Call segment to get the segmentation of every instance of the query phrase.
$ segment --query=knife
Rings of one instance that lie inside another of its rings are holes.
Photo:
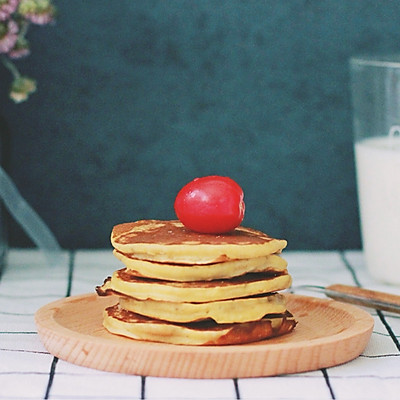
[[[400,296],[383,292],[376,291],[353,286],[340,284],[333,284],[325,287],[314,285],[300,285],[293,288],[294,289],[304,289],[316,292],[323,293],[327,296],[333,299],[344,302],[363,306],[371,308],[400,314]]]

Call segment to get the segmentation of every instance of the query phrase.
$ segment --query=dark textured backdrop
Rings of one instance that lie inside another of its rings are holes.
[[[113,224],[143,218],[174,218],[173,202],[178,189],[194,177],[212,174],[229,175],[240,183],[245,190],[246,208],[245,224],[288,239],[290,249],[356,248],[360,246],[359,227],[353,160],[348,60],[351,55],[364,52],[394,52],[400,48],[400,1],[339,0],[244,1],[234,0],[184,1],[176,0],[116,1],[102,0],[85,2],[56,0],[60,14],[56,26],[33,29],[29,34],[33,54],[18,64],[23,72],[38,79],[38,92],[26,103],[14,105],[7,98],[8,72],[0,68],[0,113],[7,121],[12,138],[9,171],[22,193],[48,224],[64,248],[109,247],[109,234]],[[13,222],[10,227],[11,244],[15,246],[31,245],[29,240]]]

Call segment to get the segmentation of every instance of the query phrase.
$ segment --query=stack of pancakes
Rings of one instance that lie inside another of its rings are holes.
[[[285,295],[276,292],[288,288],[291,284],[291,277],[287,271],[287,263],[280,255],[287,241],[272,238],[262,232],[240,226],[230,233],[219,235],[197,233],[187,229],[178,221],[141,220],[136,222],[117,225],[113,228],[111,239],[115,255],[125,266],[106,279],[103,285],[95,288],[99,295],[118,295],[119,302],[104,311],[103,324],[109,332],[135,339],[175,344],[198,345],[220,345],[248,343],[284,334],[292,331],[296,323],[286,307]]]

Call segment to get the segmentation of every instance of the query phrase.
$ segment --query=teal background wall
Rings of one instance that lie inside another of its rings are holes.
[[[194,177],[211,174],[228,175],[238,181],[245,191],[246,213],[244,224],[288,240],[290,249],[360,248],[360,236],[353,159],[348,60],[351,55],[367,52],[398,52],[400,45],[400,1],[338,0],[243,1],[237,0],[138,0],[86,2],[55,0],[59,14],[56,26],[32,29],[29,35],[33,54],[18,64],[21,70],[38,79],[38,90],[27,103],[16,105],[7,100],[8,71],[0,69],[0,113],[7,123],[11,140],[9,172],[23,195],[50,226],[64,248],[109,247],[109,234],[114,224],[144,218],[174,219],[173,202],[179,188]],[[13,221],[9,227],[11,246],[30,246],[29,239]]]

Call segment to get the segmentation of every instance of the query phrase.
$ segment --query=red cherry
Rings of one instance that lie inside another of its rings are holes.
[[[228,177],[216,176],[208,176],[197,178],[185,185],[179,192],[175,200],[174,206],[176,214],[183,225],[192,230],[202,233],[219,234],[226,233],[235,229],[243,220],[245,211],[244,196],[242,188],[232,179]]]

